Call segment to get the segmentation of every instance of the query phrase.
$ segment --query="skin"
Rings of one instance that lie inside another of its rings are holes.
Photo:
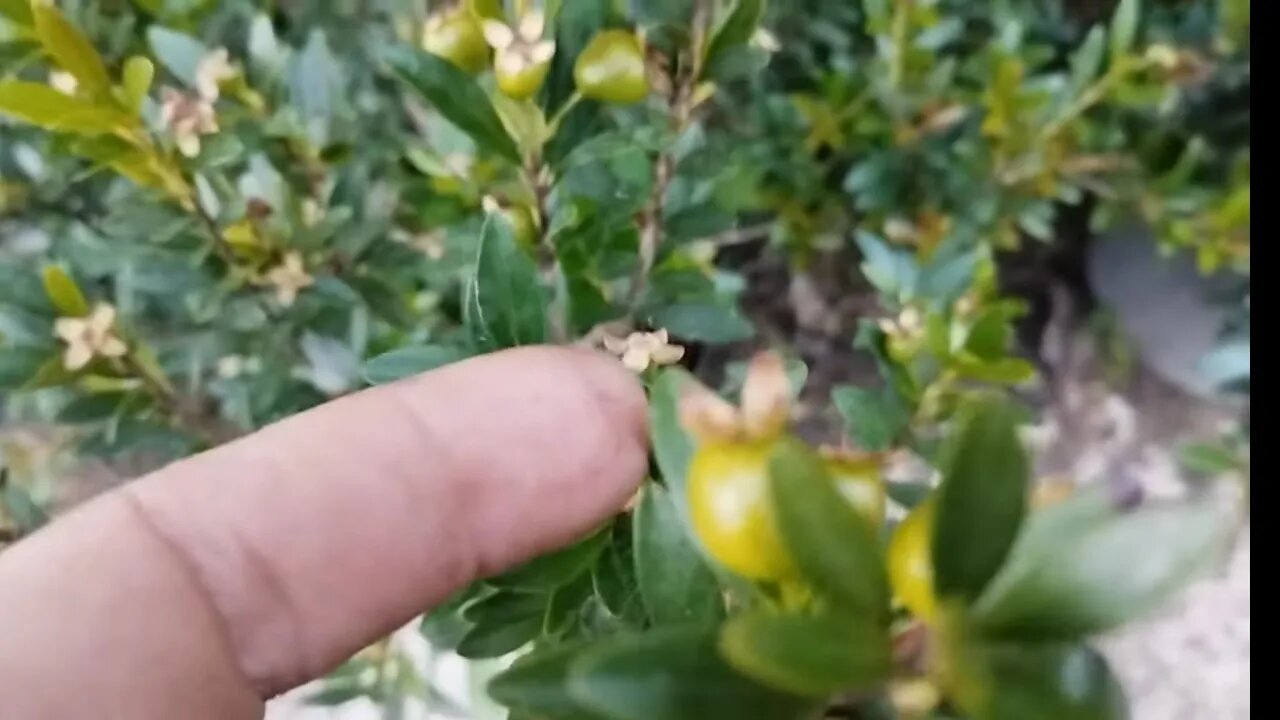
[[[260,718],[265,700],[320,675],[469,583],[585,536],[625,504],[645,474],[647,459],[644,395],[637,382],[615,360],[586,350],[538,347],[499,352],[343,398],[212,451],[187,459],[96,499],[0,554],[0,718]]]

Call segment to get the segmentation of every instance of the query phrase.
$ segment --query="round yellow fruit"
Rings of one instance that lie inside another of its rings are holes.
[[[775,581],[793,575],[792,564],[778,533],[771,513],[767,475],[768,461],[773,447],[773,443],[706,443],[698,448],[690,464],[687,479],[687,493],[692,526],[705,550],[724,567],[743,577],[760,581]]]

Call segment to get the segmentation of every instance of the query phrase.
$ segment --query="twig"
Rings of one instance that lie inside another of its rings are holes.
[[[642,216],[638,251],[639,261],[632,279],[627,305],[634,312],[647,287],[647,281],[656,259],[658,247],[661,241],[665,194],[674,175],[675,159],[668,150],[660,152],[654,163],[654,182],[648,202]],[[702,73],[711,18],[711,4],[709,0],[696,0],[693,9],[691,39],[688,56],[680,64],[677,81],[669,99],[668,108],[670,128],[677,137],[688,128],[694,108],[695,93]]]

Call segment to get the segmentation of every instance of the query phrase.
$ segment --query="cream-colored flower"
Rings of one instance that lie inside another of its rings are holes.
[[[636,373],[643,372],[652,366],[661,366],[675,364],[685,355],[684,347],[669,343],[669,333],[663,329],[653,333],[641,332],[634,332],[624,339],[608,335],[603,336],[603,343],[609,352],[619,356],[624,366]]]
[[[545,17],[541,11],[533,10],[522,17],[517,27],[513,28],[502,22],[490,19],[484,21],[482,28],[486,42],[495,50],[495,68],[504,73],[515,75],[523,72],[530,67],[549,62],[555,54],[556,45],[554,41],[542,39],[545,27]]]
[[[756,47],[769,53],[775,53],[781,50],[781,45],[775,36],[763,27],[758,27],[751,39],[751,44]]]
[[[179,150],[188,157],[194,157],[199,154],[201,145],[200,136],[216,133],[219,129],[212,103],[203,97],[187,94],[172,88],[165,88],[162,93],[161,122],[173,138]]]
[[[74,76],[69,73],[61,71],[54,71],[50,73],[48,80],[49,85],[63,94],[73,96],[78,92],[78,82]]]
[[[681,425],[700,442],[714,441],[735,442],[746,440],[761,440],[776,437],[782,432],[790,418],[792,399],[791,385],[786,373],[784,360],[774,352],[764,352],[754,356],[748,365],[743,385],[740,404],[736,407],[694,380],[686,383],[679,401],[678,409]]]
[[[433,260],[440,260],[446,255],[446,248],[444,240],[444,233],[435,230],[434,232],[424,233],[416,235],[410,240],[412,246],[422,252],[429,258]]]
[[[226,48],[219,48],[204,55],[198,62],[195,73],[195,82],[198,93],[204,99],[211,103],[219,99],[220,93],[220,87],[223,82],[235,78],[237,72],[230,61],[229,54]]]
[[[289,307],[294,303],[300,291],[314,284],[314,278],[306,271],[300,252],[291,252],[286,255],[281,263],[267,272],[265,277],[268,284],[274,287],[277,300],[283,307]]]
[[[96,306],[87,317],[62,317],[55,321],[54,334],[66,344],[63,360],[64,368],[69,371],[77,371],[88,365],[95,357],[118,358],[126,354],[127,348],[125,343],[115,332],[116,309],[112,306],[105,303]]]
[[[242,375],[245,371],[246,362],[244,356],[234,354],[220,357],[216,365],[216,372],[218,376],[223,379],[233,379]]]
[[[897,318],[881,318],[878,322],[880,329],[888,335],[906,338],[916,338],[922,335],[924,330],[923,319],[918,309],[912,306],[908,306],[901,311]]]

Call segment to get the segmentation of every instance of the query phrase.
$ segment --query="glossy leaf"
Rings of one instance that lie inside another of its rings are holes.
[[[463,617],[474,624],[457,644],[456,652],[464,658],[475,659],[500,657],[519,649],[537,637],[543,628],[547,599],[545,595],[506,592],[502,592],[477,601],[463,609]]]
[[[823,697],[843,691],[854,691],[873,688],[887,678],[890,670],[890,644],[887,630],[877,622],[851,614],[839,617],[818,615],[778,614],[758,611],[736,617],[726,623],[721,633],[720,648],[727,661],[737,670],[768,686],[803,695]]]
[[[31,27],[35,24],[31,9],[31,4],[30,0],[0,0],[0,15],[16,24],[23,27]]]
[[[1085,90],[1096,78],[1101,70],[1105,58],[1107,39],[1105,30],[1100,26],[1094,26],[1086,37],[1082,45],[1071,56],[1071,79],[1070,88],[1073,95],[1077,95]]]
[[[688,302],[668,305],[657,310],[653,316],[653,326],[665,328],[675,337],[688,341],[697,341],[716,344],[726,343],[748,339],[755,333],[749,321],[740,314],[737,308],[720,301],[702,303]]]
[[[48,130],[88,135],[97,135],[128,127],[134,124],[134,120],[115,107],[104,104],[98,104],[66,95],[45,84],[13,80],[0,82],[0,113]]]
[[[1093,649],[1080,645],[1007,645],[989,646],[983,654],[991,674],[993,688],[986,706],[975,713],[979,720],[1124,720],[1130,716],[1123,690],[1104,658]]]
[[[706,64],[713,65],[719,57],[729,49],[749,43],[763,17],[767,2],[763,0],[736,0],[730,12],[713,36],[706,53]]]
[[[847,435],[863,449],[869,451],[881,451],[891,448],[905,429],[909,419],[906,409],[895,391],[891,388],[885,387],[873,390],[849,386],[840,386],[832,390],[832,400],[844,421]]]
[[[400,379],[432,370],[464,359],[468,354],[460,348],[442,345],[427,345],[400,348],[369,359],[361,367],[361,376],[372,385],[386,384]]]
[[[42,272],[42,276],[45,292],[51,303],[61,316],[80,317],[89,314],[90,310],[88,303],[76,282],[60,267],[56,265],[46,265]]]
[[[686,485],[686,472],[695,451],[695,443],[680,424],[678,407],[683,385],[694,380],[683,369],[665,369],[654,382],[650,392],[649,413],[649,431],[653,453],[665,486],[668,490],[672,501],[687,526],[688,516]]]
[[[56,64],[76,79],[81,90],[94,98],[104,102],[109,100],[112,84],[102,58],[90,42],[61,12],[53,3],[35,2],[31,6],[36,34],[44,48]]]
[[[608,540],[608,531],[605,530],[577,543],[539,557],[487,581],[492,586],[525,592],[547,592],[567,584],[588,572],[602,551]]]
[[[613,720],[721,720],[796,720],[807,717],[815,710],[815,703],[761,686],[732,670],[719,656],[715,633],[673,627],[636,635],[623,634],[596,645],[571,664],[568,683],[571,697],[582,706]]]
[[[812,586],[838,606],[864,617],[887,620],[889,605],[887,580],[878,542],[872,529],[844,500],[816,454],[798,440],[788,439],[780,442],[769,463],[769,483],[775,521],[784,543],[797,567]]]
[[[175,77],[189,87],[195,87],[197,70],[200,62],[209,52],[209,48],[203,43],[191,36],[176,30],[153,24],[147,31],[147,39],[155,58]]]
[[[972,608],[977,625],[988,636],[1022,640],[1072,640],[1109,630],[1157,608],[1181,588],[1204,572],[1218,556],[1227,538],[1228,525],[1220,509],[1207,502],[1146,507],[1127,512],[1117,508],[1105,492],[1085,492],[1031,516],[1006,565]]]
[[[657,483],[648,483],[634,519],[634,558],[639,589],[649,616],[655,625],[675,624],[711,626],[722,615],[718,584],[689,535],[667,490]]]
[[[1002,565],[1018,533],[1025,509],[1029,468],[1028,459],[1017,435],[1017,414],[1012,406],[997,399],[983,397],[962,408],[943,455],[942,466],[943,479],[939,491],[933,538],[933,558],[936,591],[940,597],[957,596],[967,600],[975,599]]]
[[[434,107],[452,123],[472,137],[479,146],[517,163],[520,159],[520,153],[493,107],[488,97],[470,76],[447,61],[433,55],[404,48],[397,48],[387,54],[387,60],[396,74],[435,106]]]
[[[1141,0],[1120,0],[1116,7],[1111,21],[1110,32],[1110,45],[1111,59],[1114,63],[1127,54],[1132,48],[1136,38],[1141,12]]]
[[[123,72],[122,85],[129,108],[135,112],[139,112],[149,91],[154,78],[155,68],[150,60],[141,56],[133,56],[126,61]]]
[[[481,228],[474,270],[466,287],[464,301],[464,318],[466,326],[477,349],[488,350],[541,343],[545,340],[548,301],[536,265],[516,243],[510,224],[491,213],[485,219]]]
[[[568,676],[571,665],[588,647],[586,643],[578,642],[536,651],[519,659],[509,668],[492,679],[486,689],[493,699],[517,712],[525,713],[532,717],[545,717],[560,720],[594,720],[603,716],[591,713],[573,699],[568,690]]]

